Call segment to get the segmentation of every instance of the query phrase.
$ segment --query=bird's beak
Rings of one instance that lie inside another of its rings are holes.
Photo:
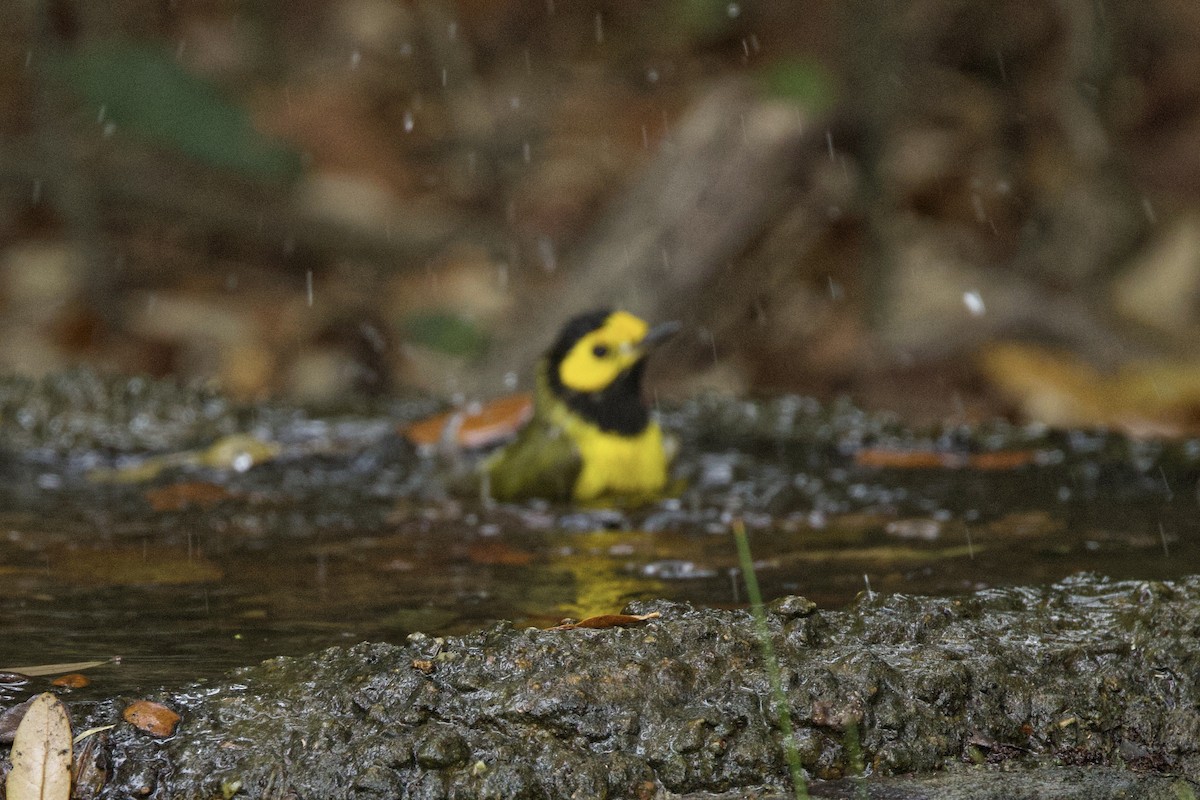
[[[658,346],[676,334],[682,328],[682,324],[677,321],[669,321],[657,325],[650,329],[639,344],[639,349],[646,352]]]

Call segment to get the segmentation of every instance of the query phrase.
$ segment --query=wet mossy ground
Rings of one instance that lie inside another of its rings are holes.
[[[95,795],[103,798],[491,798],[788,796],[779,726],[772,710],[759,643],[749,613],[701,606],[739,605],[729,522],[741,516],[750,532],[761,580],[773,596],[800,590],[823,602],[820,609],[796,597],[769,607],[775,647],[812,792],[828,798],[1192,797],[1200,775],[1200,569],[1195,484],[1200,473],[1200,441],[1134,441],[1103,431],[1049,431],[998,424],[909,432],[887,416],[867,415],[844,402],[825,407],[798,397],[759,403],[705,398],[663,414],[666,427],[682,441],[675,474],[683,494],[646,508],[602,512],[530,503],[527,507],[481,505],[476,498],[449,497],[437,459],[422,458],[396,435],[396,426],[430,409],[428,397],[339,415],[279,407],[239,408],[219,395],[153,381],[102,379],[85,372],[38,380],[0,379],[0,519],[8,531],[2,652],[14,663],[65,661],[124,651],[127,674],[67,697],[77,730],[115,723],[96,747],[107,778]],[[499,622],[462,636],[413,636],[403,645],[375,643],[277,659],[226,677],[183,684],[270,655],[359,638],[401,640],[413,629],[455,619],[454,631],[473,630],[498,617],[556,620],[564,609],[602,604],[604,614],[631,598],[668,596],[697,602],[637,601],[629,607],[662,616],[631,629],[532,630]],[[231,434],[250,434],[279,447],[279,457],[244,471],[179,459],[148,484],[94,482],[96,469],[123,468],[160,454],[200,450]],[[177,589],[131,581],[88,587],[105,555],[139,565],[155,553],[202,560],[221,580],[191,577]],[[1014,451],[1015,466],[998,469],[880,467],[858,457],[868,449],[956,455]],[[156,697],[183,714],[179,733],[157,740],[118,720],[126,700],[141,699],[146,686],[168,684]],[[216,506],[155,510],[152,488],[216,484],[223,499]],[[1043,588],[1010,587],[1059,579],[1084,568],[1139,579],[1172,575],[1173,581],[1075,578]],[[311,631],[318,643],[284,649],[280,632]],[[841,607],[864,584],[893,589]],[[86,570],[68,568],[76,551],[95,551]],[[229,642],[261,641],[253,658]]]
[[[160,741],[119,722],[102,747],[113,774],[101,797],[207,798],[240,786],[237,796],[317,798],[628,798],[785,791],[787,771],[753,620],[746,611],[697,610],[686,604],[643,601],[629,610],[662,615],[634,628],[520,631],[502,623],[467,636],[438,638],[415,634],[407,645],[369,644],[331,649],[307,658],[281,658],[157,698],[183,714],[176,736]],[[1200,639],[1200,577],[1177,582],[1114,582],[1084,575],[1050,587],[994,590],[957,598],[867,597],[843,611],[820,611],[799,597],[771,603],[768,615],[803,764],[816,779],[846,778],[860,760],[872,777],[870,797],[920,797],[963,774],[969,792],[936,796],[1130,796],[1189,796],[1200,776]],[[77,728],[117,722],[120,702],[74,705]],[[815,784],[819,796],[855,796],[851,783]],[[1053,783],[1092,793],[1044,791]],[[878,780],[926,772],[928,779]],[[848,748],[854,728],[861,751]],[[988,795],[1006,784],[1016,793]]]

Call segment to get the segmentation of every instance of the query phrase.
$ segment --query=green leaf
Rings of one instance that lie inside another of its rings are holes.
[[[836,100],[836,89],[832,75],[824,66],[817,62],[805,59],[788,59],[776,63],[760,72],[760,78],[767,92],[774,96],[792,100],[817,116],[832,107]]]
[[[485,333],[472,323],[451,312],[445,311],[432,311],[410,316],[403,322],[403,328],[410,341],[450,355],[472,359],[482,356],[487,351],[488,339]]]
[[[704,39],[716,38],[729,29],[737,14],[730,11],[731,5],[737,8],[738,4],[729,2],[729,0],[675,0],[675,16],[682,28],[693,37]]]
[[[225,98],[211,82],[187,72],[170,53],[147,43],[113,40],[59,55],[50,63],[53,71],[95,108],[98,120],[114,124],[118,130],[176,150],[199,162],[264,179],[289,180],[300,172],[300,157],[294,150],[256,131],[245,111]]]

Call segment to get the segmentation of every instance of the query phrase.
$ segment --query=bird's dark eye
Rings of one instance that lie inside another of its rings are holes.
[[[609,346],[602,344],[598,344],[593,347],[593,353],[596,358],[604,358],[608,356],[609,352]]]

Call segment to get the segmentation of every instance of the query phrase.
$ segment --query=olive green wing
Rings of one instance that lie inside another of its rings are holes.
[[[509,501],[535,497],[556,500],[569,500],[582,466],[582,459],[574,443],[560,427],[536,415],[519,433],[516,439],[486,460],[482,466],[487,492],[496,500]]]

